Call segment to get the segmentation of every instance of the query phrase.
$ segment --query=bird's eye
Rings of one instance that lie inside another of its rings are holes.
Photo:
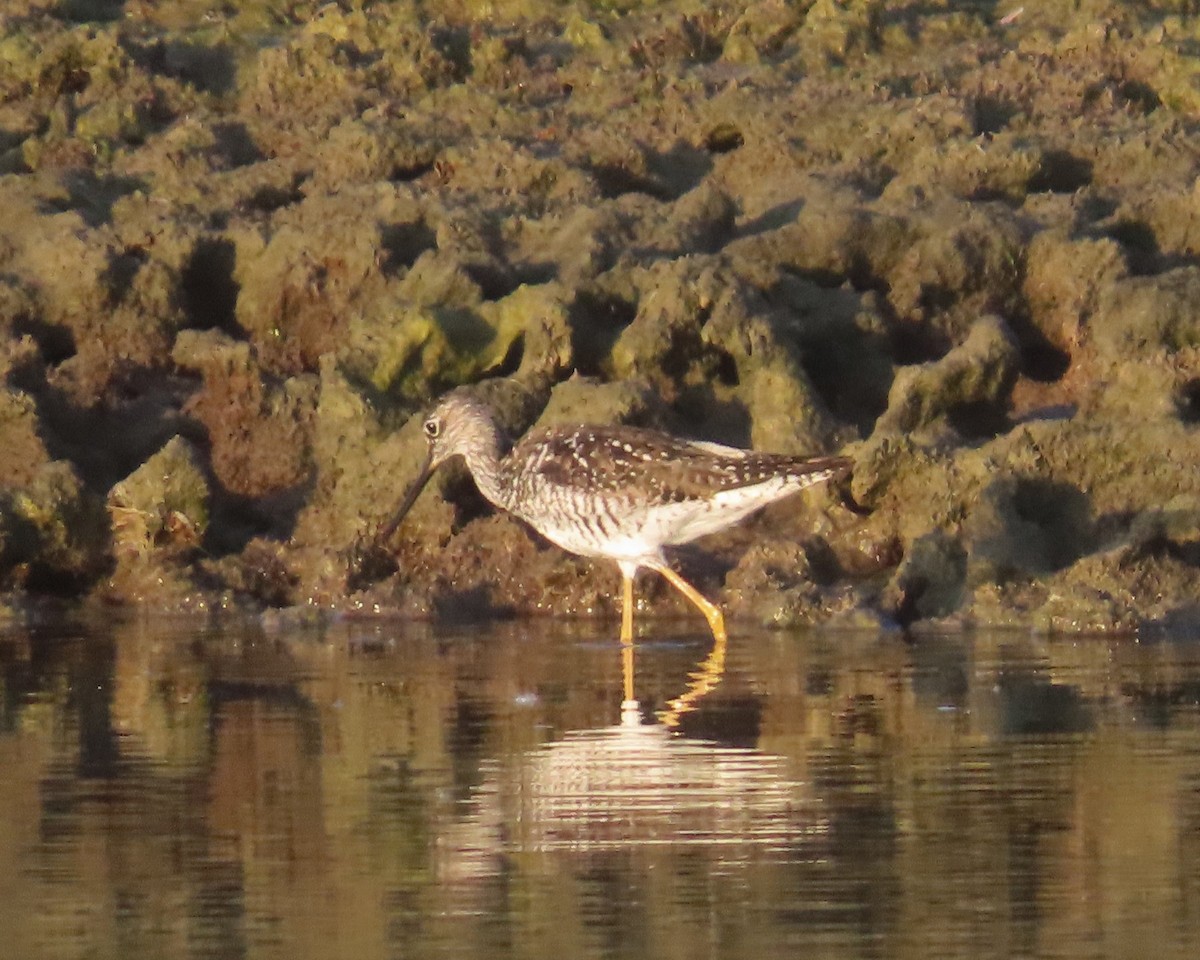
[[[440,421],[436,418],[431,418],[426,420],[423,426],[424,433],[428,439],[433,440],[437,439],[441,431],[441,426]]]

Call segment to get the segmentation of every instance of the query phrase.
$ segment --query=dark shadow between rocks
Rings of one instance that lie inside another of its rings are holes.
[[[1071,363],[1070,354],[1045,340],[1038,330],[1034,342],[1029,342],[1018,328],[1017,333],[1018,339],[1021,343],[1022,374],[1039,383],[1056,383],[1066,375]]]
[[[540,269],[535,265],[523,265],[518,268],[503,263],[465,263],[462,268],[466,274],[479,288],[484,299],[490,301],[499,301],[510,295],[522,286],[528,284],[536,285],[548,282],[556,277],[557,269],[553,264]]]
[[[460,530],[473,520],[492,515],[497,510],[479,492],[469,473],[461,463],[449,463],[439,471],[445,477],[442,481],[441,495],[454,509],[454,530]]]
[[[304,199],[304,195],[300,188],[306,178],[302,175],[298,175],[289,187],[282,187],[275,185],[264,186],[257,190],[241,204],[242,209],[247,212],[267,214],[298,203]]]
[[[1052,570],[1060,570],[1070,565],[1089,550],[1093,525],[1090,499],[1086,494],[1070,484],[1036,478],[1024,478],[1016,481],[1012,501],[1017,517],[1033,525],[1045,534],[1046,556]]]
[[[472,35],[468,26],[452,25],[448,24],[433,28],[430,33],[430,39],[434,47],[452,67],[452,82],[462,81],[472,70]]]
[[[1070,194],[1090,185],[1093,179],[1093,163],[1085,158],[1077,157],[1065,150],[1052,150],[1046,152],[1043,156],[1041,165],[1028,182],[1028,190],[1032,193],[1044,192]]]
[[[499,362],[489,369],[489,375],[498,378],[514,377],[517,373],[525,356],[526,334],[522,332],[511,341],[504,355]]]
[[[1008,430],[1011,425],[1006,410],[992,402],[979,401],[957,405],[949,409],[946,414],[948,422],[962,438],[968,441],[990,439]]]
[[[1194,378],[1182,384],[1176,393],[1175,400],[1177,415],[1181,422],[1192,425],[1200,423],[1200,378]]]
[[[758,216],[745,222],[738,232],[738,237],[747,237],[770,232],[781,228],[795,221],[804,207],[805,200],[797,198],[777,205],[765,211]]]
[[[648,168],[669,187],[673,198],[677,198],[696,187],[713,170],[713,161],[708,151],[687,143],[679,142],[663,153],[651,153],[648,157]]]
[[[159,71],[165,74],[188,82],[198,90],[220,96],[229,92],[234,88],[237,77],[237,66],[233,49],[223,43],[210,46],[173,38],[163,43]]]
[[[223,123],[214,125],[212,129],[217,150],[220,157],[229,168],[236,168],[263,161],[265,157],[245,126],[240,123]]]
[[[1121,246],[1131,273],[1137,276],[1149,276],[1160,272],[1164,266],[1162,252],[1156,236],[1151,226],[1141,221],[1126,219],[1120,219],[1113,223],[1104,231],[1106,235],[1117,241]]]
[[[980,94],[974,102],[973,121],[973,130],[976,137],[1001,132],[1022,109],[1018,104],[1005,98]]]
[[[942,334],[927,325],[896,320],[890,310],[888,312],[889,352],[897,366],[907,366],[935,362],[946,356],[952,346]]]
[[[919,620],[952,615],[962,603],[966,583],[968,559],[966,551],[956,537],[943,530],[937,529],[915,539],[909,546],[885,592],[884,604],[900,626],[906,627]]]
[[[671,431],[737,447],[748,448],[751,444],[752,422],[745,404],[737,400],[720,400],[715,397],[711,388],[705,384],[683,388],[672,405],[678,416],[678,423],[670,424]],[[702,427],[702,435],[696,431],[698,425]]]
[[[0,569],[0,587],[8,591],[19,585],[22,590],[60,599],[74,598],[84,593],[97,578],[109,571],[109,564],[103,564],[100,569],[64,569],[62,565],[49,562],[45,543],[45,533],[27,518],[14,511],[5,511],[5,541],[0,548],[0,557],[4,562]]]
[[[1179,542],[1171,541],[1167,548],[1170,555],[1180,562],[1194,569],[1200,570],[1200,541],[1193,540]]]
[[[183,81],[200,91],[220,96],[231,91],[236,83],[236,61],[233,49],[225,44],[208,45],[184,39],[157,39],[144,44],[128,39],[121,45],[136,65],[147,72]]]
[[[1034,323],[1026,310],[1010,312],[1006,317],[1009,326],[1019,345],[1020,351],[1020,371],[1021,375],[1040,384],[1055,384],[1066,375],[1072,360],[1070,353],[1049,339],[1041,328]]]
[[[858,299],[840,284],[833,288],[821,286],[830,291],[827,319],[799,335],[800,364],[827,409],[840,420],[852,423],[863,436],[869,435],[874,424],[887,408],[888,397],[894,375],[892,364],[893,338],[883,331],[855,323],[849,311],[840,307],[839,298]],[[772,290],[772,300],[787,305],[786,293]]]
[[[666,185],[653,178],[637,172],[622,164],[601,163],[591,166],[590,171],[596,181],[602,196],[607,199],[614,199],[626,194],[635,193],[645,194],[656,199],[666,201],[674,198]]]
[[[423,220],[412,222],[385,224],[380,227],[380,244],[383,254],[381,270],[386,277],[393,277],[412,267],[421,254],[437,249],[436,232]]]
[[[599,163],[590,167],[604,197],[611,200],[628,193],[641,193],[663,201],[676,200],[695,187],[710,173],[713,167],[712,155],[704,149],[682,142],[661,153],[642,148],[642,169],[622,163]]]
[[[222,237],[201,239],[194,248],[181,273],[181,292],[187,327],[197,329],[219,329],[239,340],[246,336],[236,320],[235,308],[240,288],[234,277],[236,247],[232,241]]]
[[[188,421],[180,412],[192,388],[190,379],[144,368],[132,368],[115,377],[108,388],[105,401],[90,408],[79,407],[61,390],[48,384],[43,373],[20,385],[33,398],[37,411],[40,435],[50,458],[70,462],[87,489],[103,495],[117,482],[126,477],[178,433],[195,442],[204,440],[200,430],[188,431]],[[98,436],[106,438],[105,442],[97,443]]]
[[[107,300],[110,305],[120,303],[127,295],[138,272],[148,259],[146,252],[138,247],[131,247],[111,255],[102,276],[107,295]]]
[[[54,14],[64,20],[78,23],[95,22],[111,22],[122,18],[125,4],[123,0],[60,0],[53,8]]]
[[[601,375],[606,361],[622,331],[633,322],[637,314],[637,304],[619,297],[580,290],[569,309],[569,324],[576,369],[581,376],[589,377]]]
[[[1015,577],[1022,578],[1056,572],[1069,566],[1094,547],[1096,528],[1088,495],[1070,484],[1031,477],[1000,477],[982,491],[965,523],[968,538],[972,581],[1003,583]]]
[[[203,468],[210,490],[210,520],[202,542],[203,549],[211,556],[220,557],[242,553],[254,539],[265,537],[285,541],[291,536],[300,512],[311,495],[312,487],[311,480],[292,488],[254,497],[235,494],[225,489],[213,472],[207,448],[198,443],[205,453]]]
[[[77,211],[89,227],[103,226],[111,221],[113,204],[120,198],[146,188],[145,182],[139,178],[123,176],[97,176],[92,170],[73,170],[64,175],[63,181],[68,197],[66,204],[51,202],[42,203],[42,213],[57,213],[72,210]]]
[[[386,544],[379,541],[373,532],[366,537],[357,538],[351,545],[346,558],[347,570],[346,583],[348,592],[352,594],[367,589],[373,585],[396,574],[399,569],[399,563],[394,551]]]
[[[12,320],[12,332],[19,336],[30,336],[37,345],[41,360],[48,366],[56,366],[75,355],[77,350],[73,332],[65,325],[47,323],[38,317],[30,316],[22,316]],[[44,388],[44,381],[30,382],[24,369],[13,374],[12,381],[14,386],[31,393],[40,388]]]
[[[388,175],[388,181],[395,183],[409,183],[417,180],[434,170],[437,164],[436,158],[431,152],[430,155],[410,158],[396,164]]]

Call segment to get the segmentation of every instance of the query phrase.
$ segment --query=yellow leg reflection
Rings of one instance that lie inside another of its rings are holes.
[[[691,675],[688,687],[682,694],[669,702],[666,709],[658,713],[658,720],[669,728],[677,726],[683,714],[695,709],[697,702],[719,683],[723,675],[725,665],[727,638],[723,628],[719,634],[714,631],[715,638],[713,648],[709,655]]]
[[[621,707],[622,723],[626,725],[640,725],[640,710],[638,702],[634,697],[634,646],[632,642],[622,642],[623,701]]]

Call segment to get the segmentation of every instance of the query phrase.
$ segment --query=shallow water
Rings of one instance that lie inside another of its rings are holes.
[[[320,633],[215,632],[161,622],[12,633],[0,638],[0,916],[4,956],[61,958],[592,957],[1192,956],[1200,935],[1200,643],[987,635],[907,641],[840,634],[734,633],[723,665],[691,623],[647,622],[635,656],[638,709],[624,711],[621,651],[605,627],[561,623],[439,630],[406,624],[343,625]],[[691,687],[674,729],[657,718]]]

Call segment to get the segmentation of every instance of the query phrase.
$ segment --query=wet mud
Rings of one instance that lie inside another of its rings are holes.
[[[509,432],[570,420],[648,425],[704,439],[793,453],[847,453],[857,462],[849,498],[817,488],[679,554],[680,567],[734,616],[762,622],[934,628],[1010,624],[1054,631],[1192,627],[1200,620],[1200,131],[1200,21],[1181,2],[691,2],[309,3],[269,0],[209,9],[183,1],[15,0],[0,18],[0,581],[9,617],[53,604],[263,612],[274,618],[349,613],[444,617],[612,613],[616,572],[558,552],[484,504],[464,475],[450,471],[423,496],[387,556],[372,541],[421,461],[420,411],[448,387],[476,383]],[[684,613],[682,602],[651,581],[643,592],[654,611]]]

